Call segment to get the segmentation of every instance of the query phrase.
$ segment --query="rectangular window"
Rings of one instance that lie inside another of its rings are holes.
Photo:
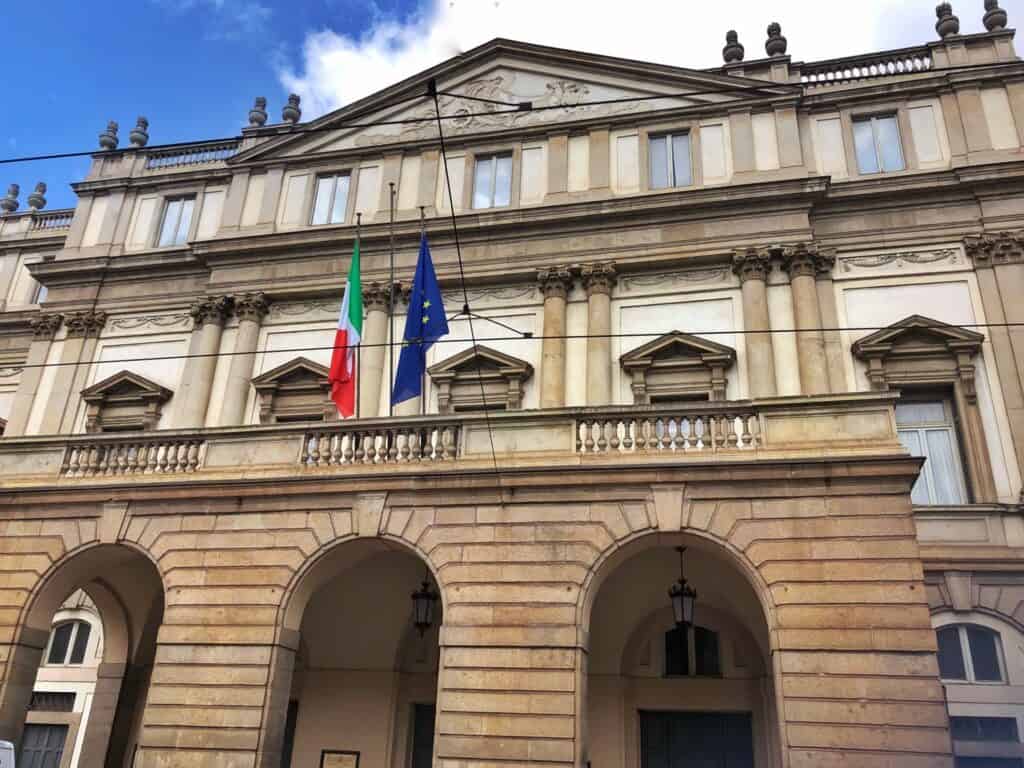
[[[165,204],[158,242],[159,247],[179,245],[185,244],[188,238],[195,201],[194,197],[169,198]]]
[[[895,115],[886,115],[853,120],[853,126],[856,152],[860,174],[901,171],[905,168],[897,119]]]
[[[482,209],[508,206],[511,202],[512,170],[512,156],[508,154],[500,155],[478,156],[475,160],[473,196],[473,209]]]
[[[650,184],[652,189],[660,189],[692,185],[692,177],[690,147],[690,138],[688,133],[680,133],[657,136],[649,138],[649,152]]]
[[[68,725],[26,724],[22,734],[21,750],[16,765],[28,768],[55,768],[61,764],[64,745],[67,737]]]
[[[924,457],[926,461],[912,491],[913,504],[932,505],[938,504],[955,505],[968,503],[952,411],[952,404],[948,401],[920,402],[909,401],[896,404],[896,419],[899,439],[912,456]]]
[[[350,183],[350,175],[346,173],[318,177],[313,207],[312,220],[312,225],[337,224],[345,221]]]
[[[954,740],[975,741],[1019,742],[1016,718],[1006,717],[990,717],[950,716],[950,727],[951,735]]]

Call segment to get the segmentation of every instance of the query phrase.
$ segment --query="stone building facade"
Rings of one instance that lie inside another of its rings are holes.
[[[73,210],[46,212],[43,186],[21,212],[16,188],[0,201],[0,653],[0,735],[49,764],[149,768],[336,768],[721,765],[778,768],[1021,766],[1024,722],[1024,305],[1024,75],[1003,10],[986,1],[983,33],[963,35],[949,5],[938,7],[937,39],[912,48],[808,64],[791,58],[778,25],[770,26],[765,58],[750,60],[730,33],[721,68],[696,70],[495,40],[337,111],[304,123],[296,96],[273,124],[259,99],[238,139],[152,147],[144,118],[121,147],[116,122],[106,128]],[[422,225],[430,239],[452,332],[431,349],[424,397],[389,410],[390,349],[399,343]],[[357,418],[340,421],[327,398],[326,372],[358,218],[361,224],[365,318]],[[74,648],[69,609],[100,617],[88,717],[41,718],[33,692],[77,693],[47,670],[55,642]],[[693,622],[678,624],[667,591],[682,576],[698,592]],[[434,616],[415,627],[411,593],[437,594]],[[430,82],[437,86],[446,150],[442,157]]]

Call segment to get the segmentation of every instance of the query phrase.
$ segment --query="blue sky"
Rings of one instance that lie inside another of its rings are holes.
[[[855,13],[847,1],[733,0],[727,5],[699,0],[632,0],[628,5],[579,0],[136,0],[128,5],[58,0],[46,5],[14,1],[5,5],[0,40],[7,72],[0,123],[0,157],[93,149],[108,119],[119,121],[122,146],[138,115],[149,117],[151,144],[237,135],[255,96],[267,96],[271,121],[276,121],[290,89],[302,95],[305,120],[378,89],[496,36],[698,68],[718,65],[726,28],[736,28],[750,58],[761,57],[767,22],[780,21],[794,60],[812,60],[923,43],[934,39],[934,0],[861,0]],[[68,183],[86,175],[89,158],[0,165],[0,195],[12,181],[21,185],[21,203],[38,180],[48,183],[48,208],[71,206],[76,201]],[[964,33],[982,31],[983,0],[953,2]],[[1024,19],[1024,0],[1000,0],[1013,24]],[[652,18],[678,22],[650,24]]]

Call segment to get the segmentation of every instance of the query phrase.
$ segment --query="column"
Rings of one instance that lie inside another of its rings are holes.
[[[234,311],[239,320],[233,355],[229,363],[229,369],[220,417],[220,424],[224,426],[239,425],[244,423],[245,408],[250,391],[255,355],[257,348],[261,324],[270,307],[263,292],[246,293],[235,301]]]
[[[836,305],[835,290],[832,274],[835,264],[835,254],[833,250],[819,249],[819,258],[816,264],[816,291],[818,299],[824,349],[831,393],[839,393],[848,391],[844,361],[845,357],[840,334],[838,313]]]
[[[821,319],[816,284],[819,255],[816,247],[800,244],[785,249],[783,253],[786,268],[789,272],[793,305],[802,394],[808,395],[829,393],[828,370],[821,327]]]
[[[395,406],[393,410],[395,416],[416,416],[421,414],[421,397],[417,397],[402,402]],[[405,306],[407,312],[411,293],[411,283],[403,283],[395,286],[400,294],[400,299]],[[395,323],[391,336],[391,341],[402,341],[404,325],[404,319]],[[397,370],[400,346],[395,348],[395,373]],[[389,402],[392,382],[389,386],[387,397]],[[437,170],[435,165],[434,175],[437,176]]]
[[[542,408],[562,407],[565,403],[565,345],[567,296],[572,284],[572,277],[568,266],[557,266],[538,270],[538,281],[544,297],[544,306],[541,377],[541,394],[540,403]]]
[[[40,428],[40,434],[61,434],[70,432],[73,425],[76,402],[73,395],[84,388],[87,375],[94,356],[99,335],[106,322],[106,312],[83,311],[69,314],[64,319],[67,332],[61,351],[60,366],[48,399]]]
[[[387,328],[389,303],[391,294],[386,284],[371,282],[362,289],[363,308],[366,313],[360,350],[359,381],[359,416],[365,418],[380,417],[381,388],[385,370],[388,366]],[[397,367],[397,353],[394,359]]]
[[[777,394],[772,336],[770,330],[766,283],[771,266],[771,256],[769,250],[751,248],[735,252],[733,262],[733,270],[738,275],[741,286],[745,330],[750,332],[745,335],[745,340],[750,396],[755,398],[772,397]]]
[[[4,434],[9,437],[25,434],[35,397],[44,371],[44,367],[53,339],[62,322],[62,314],[47,313],[38,316],[30,321],[33,332],[33,340],[30,346],[14,397],[9,418]]]
[[[190,310],[194,323],[194,328],[184,371],[182,376],[181,399],[177,413],[176,426],[182,428],[200,428],[204,426],[219,350],[223,326],[233,307],[233,299],[227,296],[204,298],[194,303]]]
[[[610,295],[616,280],[616,270],[613,262],[602,262],[582,266],[581,279],[588,296],[587,355],[587,406],[608,405],[612,399],[611,320]],[[563,334],[565,324],[563,307]],[[547,315],[545,302],[545,321]]]

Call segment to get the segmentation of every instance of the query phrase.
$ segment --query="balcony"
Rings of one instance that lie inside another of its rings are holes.
[[[827,396],[698,403],[685,406],[651,406],[562,409],[389,418],[193,430],[5,438],[0,440],[0,485],[4,488],[86,484],[159,483],[172,475],[175,481],[288,478],[311,475],[409,475],[480,470],[546,467],[701,465],[776,460],[810,460],[905,455],[896,435],[893,411],[894,393],[853,393]]]

